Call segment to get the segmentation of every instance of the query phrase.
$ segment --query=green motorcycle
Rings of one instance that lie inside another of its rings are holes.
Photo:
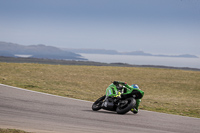
[[[97,111],[101,109],[103,109],[111,111],[115,111],[119,114],[124,114],[128,112],[137,106],[136,99],[140,99],[143,97],[144,93],[143,91],[138,88],[135,88],[130,86],[124,82],[116,81],[114,81],[106,90],[106,95],[103,96],[98,99],[93,103],[92,108],[93,111]]]

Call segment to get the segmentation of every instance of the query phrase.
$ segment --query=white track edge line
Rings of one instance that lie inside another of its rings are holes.
[[[9,87],[15,89],[26,91],[40,94],[51,96],[62,98],[76,100],[77,101],[88,102],[93,103],[93,102],[79,99],[72,98],[61,96],[51,94],[42,92],[35,91],[21,88],[8,85],[2,84],[0,83],[1,86]]]
[[[61,98],[74,100],[84,102],[92,103],[94,102],[79,99],[72,98],[61,96],[50,94],[42,92],[35,91],[21,88],[8,85],[2,84],[0,83],[1,86],[9,87],[12,88],[25,91],[36,93],[45,95],[57,97]],[[191,118],[199,120],[199,118],[193,117],[184,116],[172,114],[162,113],[161,114],[173,115],[183,117]],[[161,113],[159,112],[151,111],[139,109],[146,112],[148,112]]]

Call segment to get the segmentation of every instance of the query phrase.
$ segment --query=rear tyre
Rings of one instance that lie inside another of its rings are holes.
[[[123,101],[125,101],[123,104],[122,101],[116,109],[116,112],[119,114],[124,114],[131,110],[135,105],[136,104],[136,100],[133,98],[129,98]]]
[[[101,109],[101,105],[102,105],[104,98],[105,100],[106,95],[105,95],[101,97],[93,103],[92,108],[93,111],[97,111]]]

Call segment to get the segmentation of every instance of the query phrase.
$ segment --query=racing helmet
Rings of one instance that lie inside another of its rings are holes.
[[[139,86],[136,84],[130,85],[134,88],[139,89]]]

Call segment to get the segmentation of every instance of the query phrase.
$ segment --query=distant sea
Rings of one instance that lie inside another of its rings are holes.
[[[88,54],[78,53],[81,55],[85,58],[89,60],[90,61],[100,62],[105,63],[126,63],[136,65],[159,65],[163,66],[180,67],[198,68],[200,68],[200,58],[191,58],[173,57],[165,57],[147,56],[143,56],[125,55],[117,55],[99,54]]]

